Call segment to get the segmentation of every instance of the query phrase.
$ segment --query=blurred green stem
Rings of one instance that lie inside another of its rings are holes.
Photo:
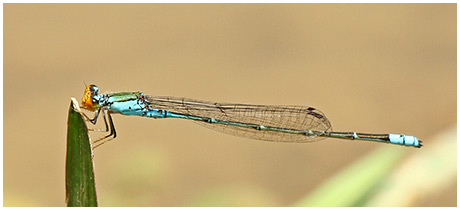
[[[359,206],[367,196],[372,189],[377,185],[394,169],[406,152],[407,149],[413,149],[411,148],[392,147],[384,147],[379,150],[372,153],[366,157],[361,159],[352,165],[346,168],[336,176],[327,181],[312,193],[297,204],[297,206],[322,207],[334,207]]]
[[[444,189],[455,183],[457,172],[457,134],[456,125],[451,128],[430,139],[424,141],[425,145],[422,149],[402,148],[391,146],[385,146],[371,153],[345,169],[321,185],[314,191],[295,205],[300,206],[396,206],[400,207],[417,205],[416,203],[436,195]]]

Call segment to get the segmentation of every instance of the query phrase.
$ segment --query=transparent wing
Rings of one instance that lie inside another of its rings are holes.
[[[145,100],[149,103],[151,108],[162,110],[179,114],[209,118],[213,118],[218,121],[237,122],[245,124],[253,124],[273,127],[286,129],[294,131],[306,131],[310,130],[317,131],[331,131],[332,129],[329,121],[322,112],[312,107],[300,106],[251,105],[247,104],[217,103],[192,99],[175,97],[161,96],[145,96]],[[319,137],[305,135],[305,133],[293,132],[285,132],[266,130],[258,130],[251,127],[246,127],[222,124],[223,123],[210,123],[202,121],[193,121],[199,124],[210,129],[224,133],[237,136],[261,140],[283,142],[311,142],[320,139]]]

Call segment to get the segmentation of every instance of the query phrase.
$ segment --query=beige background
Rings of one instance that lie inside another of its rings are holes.
[[[71,97],[81,99],[85,84],[96,83],[102,91],[142,91],[150,95],[172,95],[221,102],[306,105],[316,107],[323,111],[331,121],[335,131],[353,131],[377,133],[401,133],[419,136],[429,148],[431,136],[456,123],[456,4],[111,4],[4,4],[4,98],[3,191],[5,206],[63,206],[65,197],[64,174],[67,113]],[[114,119],[119,137],[95,151],[96,176],[99,204],[103,206],[185,206],[206,205],[200,201],[215,197],[235,201],[237,206],[291,206],[347,165],[379,147],[398,147],[384,144],[346,141],[329,139],[311,144],[285,144],[249,140],[215,132],[188,121],[167,119],[158,120],[116,115]],[[456,183],[455,179],[451,187],[439,192],[440,196],[417,202],[416,206],[456,206]]]

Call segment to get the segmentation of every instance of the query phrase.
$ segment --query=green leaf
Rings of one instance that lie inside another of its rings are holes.
[[[66,203],[68,207],[97,207],[97,202],[92,155],[92,151],[88,134],[88,130],[84,119],[79,109],[77,101],[72,97],[69,111],[68,120],[67,143],[66,166]]]

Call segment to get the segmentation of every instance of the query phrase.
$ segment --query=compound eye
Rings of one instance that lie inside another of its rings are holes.
[[[82,101],[82,106],[91,111],[92,111],[96,110],[99,106],[99,102],[97,96],[99,89],[97,86],[93,85],[88,85],[85,90],[85,92]],[[97,98],[94,98],[95,97]]]
[[[98,95],[99,89],[96,85],[91,85],[90,89],[92,94],[94,95]]]

